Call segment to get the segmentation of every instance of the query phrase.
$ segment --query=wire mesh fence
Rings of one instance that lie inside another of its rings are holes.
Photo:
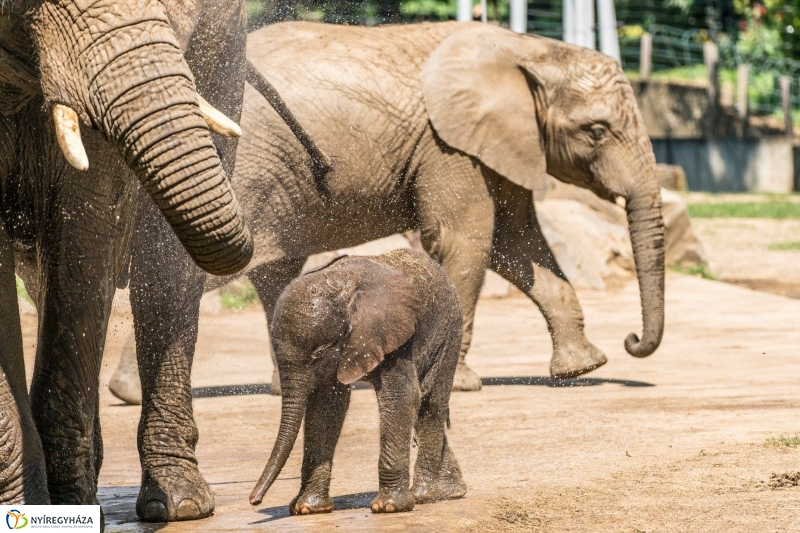
[[[719,74],[724,94],[735,94],[737,66],[749,63],[748,111],[760,114],[781,114],[780,76],[790,76],[793,114],[800,123],[800,61],[765,56],[754,59],[741,54],[734,43],[739,24],[729,0],[615,0],[622,67],[632,76],[637,75],[640,62],[642,36],[646,31],[652,36],[651,71],[654,79],[700,81],[709,79],[703,55],[704,43],[711,41],[718,45],[720,60]],[[456,15],[456,0],[246,0],[251,29],[273,22],[296,19],[363,25],[453,19]],[[528,0],[528,32],[561,40],[563,33],[563,0]],[[489,0],[489,12],[502,26],[508,23],[508,0]]]

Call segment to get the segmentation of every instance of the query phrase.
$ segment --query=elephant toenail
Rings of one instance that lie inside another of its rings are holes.
[[[162,502],[157,500],[149,501],[144,509],[144,516],[140,517],[145,521],[152,522],[167,522],[169,518],[166,505]]]
[[[395,512],[396,509],[394,505],[392,504],[387,504],[385,508],[385,511],[390,513]]]
[[[377,513],[380,511],[380,507],[378,503],[376,502],[371,505],[371,510],[373,513]]]
[[[196,503],[188,499],[184,499],[186,500],[181,501],[177,508],[177,518],[180,520],[195,518],[200,514],[199,509]]]

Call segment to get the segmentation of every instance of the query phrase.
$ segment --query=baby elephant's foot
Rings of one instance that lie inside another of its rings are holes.
[[[329,513],[333,511],[333,501],[328,495],[322,496],[315,494],[311,494],[301,493],[291,501],[289,508],[290,514],[294,516],[301,515]]]
[[[555,350],[550,365],[550,371],[552,378],[561,379],[573,378],[587,373],[598,368],[607,362],[607,357],[597,348],[584,338],[580,340],[558,345]]]
[[[385,513],[404,512],[413,510],[415,502],[412,493],[407,489],[394,492],[389,492],[381,489],[376,497],[371,504],[371,509],[373,513]]]
[[[416,482],[413,488],[414,501],[419,504],[461,498],[466,494],[467,490],[466,485],[460,477],[454,478],[427,480],[420,480]]]

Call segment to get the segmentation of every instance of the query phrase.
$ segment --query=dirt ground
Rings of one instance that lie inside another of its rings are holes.
[[[197,452],[202,470],[216,494],[216,513],[204,521],[161,525],[137,524],[134,509],[140,478],[135,441],[139,407],[121,405],[105,388],[131,327],[129,313],[114,313],[101,379],[101,417],[106,454],[100,478],[100,498],[106,513],[107,531],[511,531],[664,532],[800,531],[800,450],[791,439],[769,444],[768,440],[800,434],[800,329],[800,300],[672,273],[667,276],[666,333],[660,349],[648,359],[634,359],[624,352],[622,339],[641,328],[637,286],[634,282],[612,292],[580,291],[589,336],[609,357],[609,364],[581,379],[555,383],[547,377],[551,347],[544,320],[531,302],[522,298],[482,299],[478,307],[473,348],[467,359],[486,384],[478,393],[454,393],[451,400],[452,428],[447,432],[469,487],[466,499],[418,506],[412,513],[373,516],[368,506],[377,488],[377,406],[372,390],[355,390],[335,459],[332,487],[336,509],[331,515],[288,517],[287,505],[298,489],[302,446],[300,442],[261,507],[251,507],[246,501],[273,444],[280,413],[280,399],[266,394],[232,395],[249,389],[230,386],[261,384],[248,392],[262,391],[271,375],[264,316],[256,305],[243,311],[203,315],[193,379],[198,397],[193,403],[201,437]],[[800,252],[773,252],[747,244],[742,235],[758,236],[760,221],[740,221],[736,227],[712,219],[696,226],[712,258],[712,271],[721,277],[800,280]],[[770,239],[784,241],[800,234],[800,222],[770,224]],[[35,317],[25,316],[26,347],[32,356]]]

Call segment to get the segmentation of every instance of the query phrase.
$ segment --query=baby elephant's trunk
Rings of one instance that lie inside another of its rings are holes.
[[[282,411],[279,431],[268,462],[250,497],[250,504],[255,505],[260,504],[265,494],[271,486],[283,468],[289,456],[300,429],[306,405],[306,395],[300,395],[284,390],[284,395],[282,399]]]

